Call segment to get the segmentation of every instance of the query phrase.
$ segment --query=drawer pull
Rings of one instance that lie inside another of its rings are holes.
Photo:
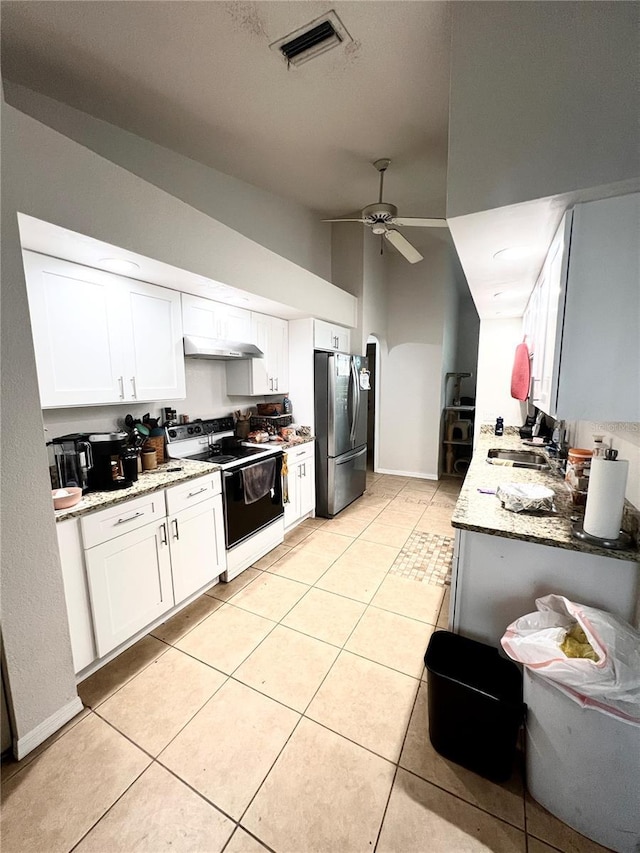
[[[207,487],[203,487],[193,492],[189,492],[188,495],[189,498],[197,495],[207,491]]]
[[[297,458],[298,457],[303,455],[307,452],[305,451],[300,451],[296,453]]]
[[[142,512],[137,512],[134,514],[126,518],[119,518],[117,522],[115,523],[119,524],[126,523],[139,517],[143,516],[146,513]]]

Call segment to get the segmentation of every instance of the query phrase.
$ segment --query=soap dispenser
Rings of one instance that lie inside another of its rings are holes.
[[[496,436],[502,436],[504,432],[504,425],[502,417],[497,417],[494,432]]]

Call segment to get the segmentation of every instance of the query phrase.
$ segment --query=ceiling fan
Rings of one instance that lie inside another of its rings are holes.
[[[399,217],[397,207],[391,204],[382,202],[384,174],[392,161],[388,158],[381,158],[372,163],[380,175],[379,201],[363,208],[361,218],[349,218],[327,219],[322,221],[329,222],[361,222],[371,227],[373,233],[387,240],[411,263],[418,263],[423,257],[418,251],[394,226],[421,227],[447,227],[446,219],[403,217]]]

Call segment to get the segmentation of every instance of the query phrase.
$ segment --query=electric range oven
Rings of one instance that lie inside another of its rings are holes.
[[[230,417],[195,421],[189,424],[166,428],[167,451],[170,458],[209,462],[221,469],[226,548],[229,568],[223,580],[230,580],[247,566],[238,567],[252,555],[251,540],[255,539],[255,548],[260,548],[263,541],[267,551],[282,541],[284,526],[284,511],[282,489],[282,471],[283,451],[273,447],[249,446],[238,442],[233,435],[234,420]],[[257,473],[256,468],[272,458],[275,468],[272,487],[266,487],[266,493],[256,499],[254,495],[247,492],[248,477]]]

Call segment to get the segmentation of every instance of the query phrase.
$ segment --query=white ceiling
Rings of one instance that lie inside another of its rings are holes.
[[[246,2],[68,2],[64,1],[2,2],[2,60],[4,76],[241,179],[328,215],[344,215],[377,200],[378,176],[370,162],[385,155],[393,160],[386,182],[384,199],[396,204],[403,216],[444,217],[446,186],[450,34],[448,3],[381,0],[362,2],[317,2],[313,0]],[[268,45],[333,8],[354,40],[291,70]]]

